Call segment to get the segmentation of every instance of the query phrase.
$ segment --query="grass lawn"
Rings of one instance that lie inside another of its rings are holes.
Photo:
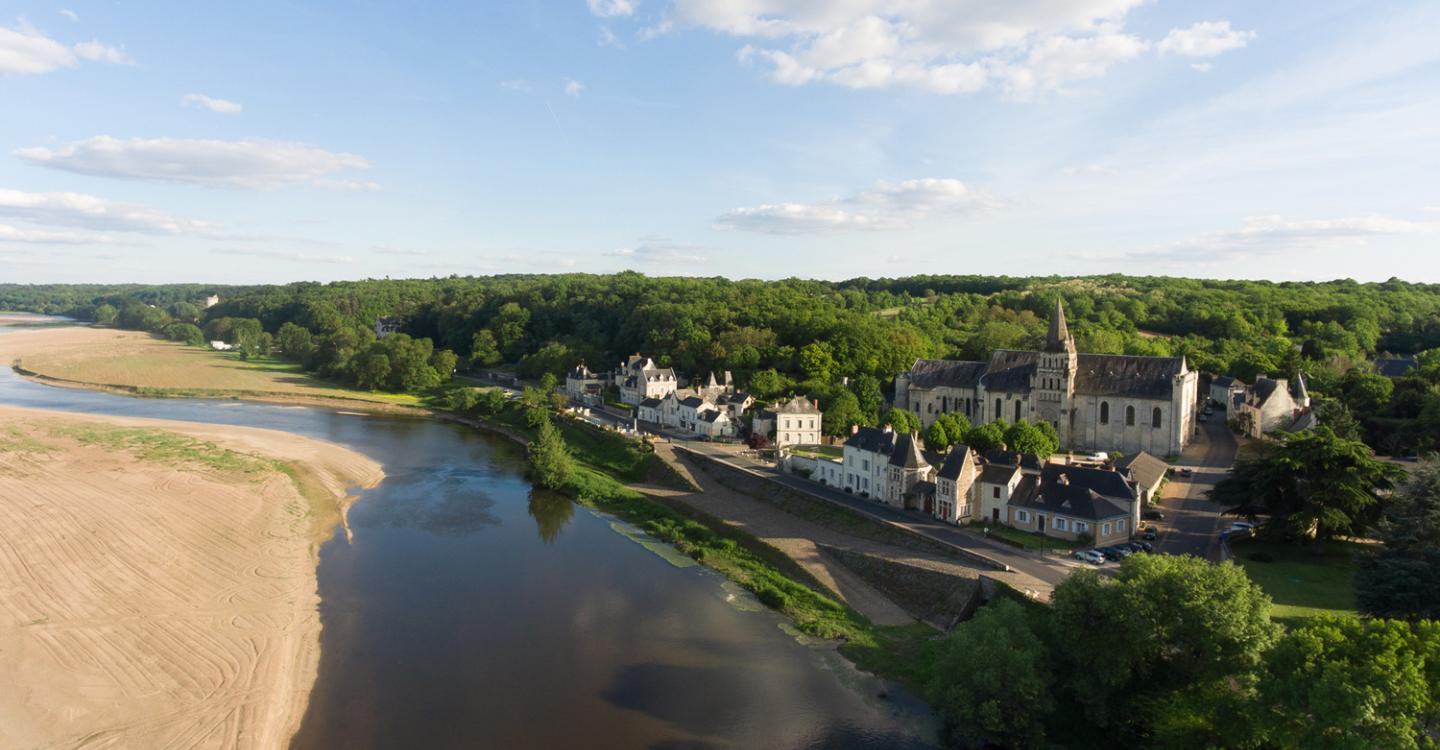
[[[1274,600],[1272,619],[1289,624],[1304,618],[1322,614],[1355,615],[1356,611],[1354,579],[1354,556],[1366,545],[1336,541],[1326,542],[1324,555],[1316,556],[1310,546],[1248,539],[1232,542],[1231,548],[1236,560],[1256,583]],[[1269,554],[1274,562],[1263,562],[1252,559],[1256,553]]]
[[[1047,550],[1072,550],[1081,547],[1074,542],[1052,536],[1041,537],[1039,534],[997,524],[989,526],[989,533],[990,537],[999,539],[1027,549],[1039,550],[1043,548]],[[982,534],[982,524],[967,524],[964,528],[977,534]]]
[[[834,445],[802,445],[792,447],[791,451],[793,455],[814,458],[839,459],[843,457],[843,447]]]

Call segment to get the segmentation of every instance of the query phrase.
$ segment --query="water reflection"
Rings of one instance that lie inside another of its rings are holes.
[[[561,530],[572,520],[575,510],[574,503],[567,497],[553,491],[535,487],[529,492],[528,513],[535,520],[540,538],[547,544],[554,543]]]

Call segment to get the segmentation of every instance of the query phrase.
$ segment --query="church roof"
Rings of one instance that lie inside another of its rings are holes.
[[[987,390],[1014,393],[1029,393],[1031,384],[1040,354],[1032,351],[998,350],[993,352],[986,372],[981,381]]]
[[[1079,354],[1075,384],[1075,393],[1082,395],[1111,396],[1151,399],[1169,399],[1172,395],[1174,379],[1185,371],[1184,357],[1159,357],[1101,354]]]
[[[945,387],[973,389],[978,385],[988,366],[988,362],[917,359],[908,373],[912,387],[924,388]]]
[[[1046,352],[1063,352],[1072,350],[1074,345],[1070,337],[1061,299],[1057,297],[1054,310],[1049,325],[1045,347]]]

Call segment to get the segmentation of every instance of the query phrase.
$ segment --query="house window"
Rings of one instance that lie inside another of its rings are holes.
[[[1154,407],[1152,415],[1152,427],[1158,429],[1162,427],[1162,410],[1158,407]]]
[[[1135,410],[1133,405],[1126,407],[1126,426],[1135,426]]]
[[[1063,531],[1067,529],[1067,522],[1064,518],[1056,517],[1053,521],[1053,529]]]
[[[1109,536],[1111,533],[1112,524],[1108,522],[1103,524],[1102,531],[1102,535]]]
[[[1101,402],[1099,412],[1099,420],[1101,425],[1107,425],[1110,419],[1109,412],[1109,406],[1108,402]]]
[[[1077,534],[1080,533],[1085,533],[1088,529],[1088,524],[1077,520],[1074,524],[1074,530]]]
[[[1017,511],[1016,516],[1017,521],[1023,523],[1029,523],[1029,515],[1027,511]]]
[[[992,496],[998,499],[1000,496],[1000,488],[997,486],[992,489]]]
[[[1127,525],[1127,521],[1121,520],[1116,522],[1116,529],[1118,533],[1122,533],[1126,531]]]

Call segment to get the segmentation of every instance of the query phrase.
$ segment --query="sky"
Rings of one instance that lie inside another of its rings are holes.
[[[0,2],[0,282],[282,283],[290,281],[635,270],[654,275],[843,279],[931,274],[1073,275],[1111,273],[1282,280],[1440,280],[1440,3],[1370,1],[983,0],[547,0],[461,3]]]

